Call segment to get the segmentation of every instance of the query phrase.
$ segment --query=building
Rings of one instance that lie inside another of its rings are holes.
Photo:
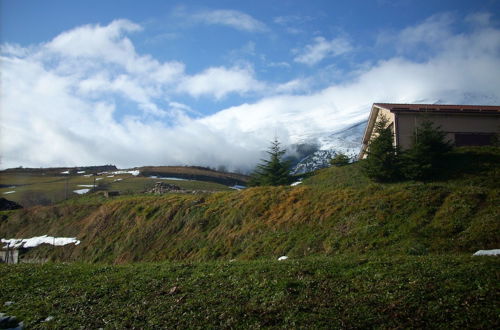
[[[17,264],[19,261],[19,249],[15,248],[3,248],[1,249],[0,250],[0,263]]]
[[[366,158],[369,141],[375,137],[374,132],[375,123],[383,117],[388,118],[388,124],[392,129],[394,136],[394,145],[403,149],[411,147],[414,132],[423,120],[430,120],[446,133],[447,139],[456,146],[489,145],[493,143],[500,132],[500,106],[421,104],[407,104],[373,103],[367,125],[364,134],[359,159]]]

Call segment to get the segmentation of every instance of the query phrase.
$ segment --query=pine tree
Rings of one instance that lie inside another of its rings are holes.
[[[373,180],[381,182],[396,181],[401,177],[400,172],[400,165],[399,150],[393,145],[393,133],[391,127],[386,125],[389,123],[387,118],[383,117],[378,121],[376,122],[374,130],[376,136],[370,143],[368,147],[367,156],[363,163],[363,170],[366,175]]]
[[[349,164],[351,160],[350,157],[342,153],[337,153],[334,157],[330,159],[330,165],[335,166],[344,166]]]
[[[269,185],[273,186],[289,184],[291,182],[290,167],[289,162],[283,160],[283,156],[287,150],[280,149],[280,142],[276,139],[271,142],[271,146],[267,152],[269,156],[269,160],[263,159],[261,160],[261,164],[258,164],[255,170],[252,174],[249,184],[251,186],[260,186]]]
[[[439,127],[435,127],[431,121],[425,119],[415,131],[413,137],[413,144],[403,155],[403,173],[406,178],[416,180],[426,180],[437,176],[443,168],[445,154],[452,149],[451,143],[445,140],[446,134]]]

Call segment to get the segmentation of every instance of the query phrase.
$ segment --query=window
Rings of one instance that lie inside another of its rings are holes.
[[[462,146],[478,146],[489,145],[493,144],[494,138],[494,133],[455,133],[455,144],[457,147]]]

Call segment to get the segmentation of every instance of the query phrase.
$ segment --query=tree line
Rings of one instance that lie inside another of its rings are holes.
[[[378,182],[392,182],[404,180],[417,180],[424,181],[438,177],[446,167],[446,155],[452,148],[451,143],[446,140],[446,134],[429,120],[424,120],[416,129],[412,138],[412,144],[408,150],[402,150],[393,144],[393,133],[387,118],[383,117],[375,124],[374,131],[376,137],[368,145],[366,159],[360,161],[363,173],[371,179]],[[262,159],[251,175],[249,186],[274,186],[290,184],[294,179],[290,172],[290,162],[284,159],[285,149],[282,149],[278,140],[274,138],[267,152],[268,158]],[[341,153],[339,153],[329,161],[332,166],[343,166],[352,162],[351,158]]]
[[[363,171],[367,176],[375,181],[382,182],[391,182],[403,180],[418,180],[423,181],[435,178],[439,176],[445,168],[446,162],[446,155],[452,148],[452,144],[446,140],[446,134],[430,120],[424,120],[414,131],[410,148],[403,150],[393,144],[393,133],[391,128],[388,124],[388,119],[383,117],[375,124],[374,131],[376,137],[368,144],[367,158],[363,160],[362,167]]]

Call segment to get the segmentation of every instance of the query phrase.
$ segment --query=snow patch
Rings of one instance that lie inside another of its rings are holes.
[[[90,187],[91,188],[95,186],[93,185],[91,185],[79,184],[78,187]]]
[[[302,182],[300,181],[296,181],[298,182],[295,182],[289,185],[292,186],[296,186],[302,184]]]
[[[140,171],[138,170],[132,170],[128,171],[121,170],[117,171],[111,172],[111,174],[116,174],[114,175],[123,174],[130,174],[134,176],[136,176],[140,174]]]
[[[104,178],[96,178],[96,181],[102,180]]]
[[[278,261],[287,260],[288,258],[288,256],[282,256],[278,258]]]
[[[86,177],[90,177],[93,175],[91,174],[87,174],[82,176]]]
[[[38,246],[42,244],[49,244],[55,246],[63,246],[68,244],[72,244],[79,245],[80,241],[75,238],[63,237],[53,237],[44,235],[42,236],[34,237],[26,239],[1,239],[1,243],[7,244],[3,248],[19,248],[21,247],[26,248],[30,248]]]
[[[150,178],[158,179],[162,180],[166,180],[181,181],[192,181],[187,179],[182,178],[170,177],[162,177],[154,176],[150,176]]]
[[[111,178],[115,177],[113,176],[115,175],[109,175],[106,177]]]
[[[479,250],[472,255],[474,256],[495,256],[500,255],[500,249],[493,249],[491,250]]]
[[[75,190],[72,192],[79,194],[84,194],[90,191],[90,189],[77,189],[79,190]]]
[[[77,174],[82,174],[86,173],[86,171],[78,171]]]
[[[4,195],[7,194],[11,194],[17,192],[15,191],[8,191],[3,193]]]
[[[41,322],[49,322],[53,320],[55,318],[53,316],[49,316],[43,321]]]
[[[239,185],[235,185],[230,187],[228,187],[232,189],[239,190],[246,189],[248,187],[240,185]]]
[[[124,180],[122,178],[118,178],[113,181],[115,182]]]
[[[67,171],[60,172],[60,174],[69,174],[69,170],[65,170]]]

